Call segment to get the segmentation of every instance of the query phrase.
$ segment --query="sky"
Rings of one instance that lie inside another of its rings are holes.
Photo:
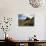
[[[28,16],[31,20],[33,16],[34,15],[30,15],[26,16],[22,14],[19,14],[18,17],[19,20],[23,20],[27,18]]]
[[[20,15],[18,15],[18,19],[22,20],[26,19],[27,16],[25,16],[22,14]]]

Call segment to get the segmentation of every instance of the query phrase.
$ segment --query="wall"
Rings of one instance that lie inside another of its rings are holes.
[[[12,22],[12,25],[10,31],[7,32],[10,34],[11,37],[13,37],[15,39],[16,38],[17,40],[26,40],[29,39],[29,37],[31,37],[35,34],[37,35],[37,39],[39,39],[39,40],[44,40],[45,39],[45,34],[44,33],[45,33],[45,25],[44,24],[45,24],[45,15],[46,15],[45,11],[46,12],[46,9],[44,8],[45,6],[43,5],[43,7],[40,7],[40,8],[34,8],[30,6],[28,0],[0,0],[0,15],[2,17],[6,16],[6,17],[13,17],[13,22]],[[18,27],[18,24],[17,23],[18,21],[17,21],[17,14],[21,13],[26,15],[35,14],[35,26],[32,27]],[[3,38],[4,39],[2,36],[0,36],[0,39],[2,39]],[[3,35],[1,34],[3,32],[1,31],[0,35]],[[0,18],[1,19],[1,18]],[[12,36],[11,35],[12,35]]]

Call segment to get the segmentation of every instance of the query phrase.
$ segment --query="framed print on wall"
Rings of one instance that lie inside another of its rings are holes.
[[[18,26],[34,26],[34,15],[27,16],[23,14],[18,14]]]

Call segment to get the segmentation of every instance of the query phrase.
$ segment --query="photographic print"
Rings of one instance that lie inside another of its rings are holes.
[[[34,16],[33,15],[27,16],[22,14],[18,14],[18,26],[34,26]]]

